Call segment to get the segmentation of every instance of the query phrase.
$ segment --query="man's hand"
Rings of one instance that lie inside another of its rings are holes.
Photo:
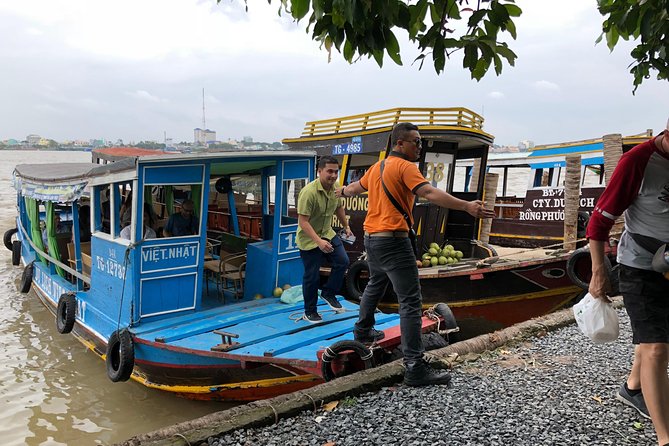
[[[607,302],[611,302],[611,300],[607,297],[606,293],[611,290],[611,287],[608,274],[605,267],[603,266],[599,268],[593,267],[592,276],[591,280],[590,280],[588,292],[595,298],[603,300]]]
[[[343,192],[345,186],[338,188],[335,189],[335,196],[338,198],[340,198],[344,197]]]
[[[318,246],[321,251],[325,253],[330,253],[334,251],[334,250],[330,242],[326,240],[321,239],[318,243]]]
[[[348,227],[344,228],[345,233],[347,237],[349,237],[353,236],[353,232],[351,231],[350,227],[346,226]]]
[[[493,210],[486,210],[483,206],[483,202],[479,200],[473,200],[475,201],[470,201],[465,204],[465,208],[464,210],[472,216],[478,218],[493,218],[495,215]]]

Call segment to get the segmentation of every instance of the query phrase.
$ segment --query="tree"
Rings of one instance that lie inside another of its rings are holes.
[[[421,51],[415,60],[421,69],[427,57],[431,57],[435,70],[439,75],[445,68],[446,60],[457,52],[463,51],[463,68],[468,69],[473,79],[481,80],[492,65],[497,75],[501,74],[505,60],[512,67],[517,57],[507,44],[499,40],[506,32],[515,41],[516,29],[513,18],[521,16],[522,10],[511,0],[278,0],[280,13],[284,11],[298,21],[308,16],[308,29],[313,40],[321,42],[331,55],[333,46],[350,64],[362,56],[373,58],[381,68],[386,53],[397,65],[403,65],[398,41],[393,31],[402,30],[407,32],[409,40]],[[635,61],[631,64],[635,90],[655,69],[658,79],[669,79],[666,49],[669,43],[669,0],[598,0],[599,11],[605,18],[602,34],[597,41],[605,37],[611,51],[616,45],[619,38],[636,40],[641,37],[641,43],[632,50],[631,55]]]
[[[634,77],[634,92],[644,80],[649,78],[651,70],[657,71],[657,80],[669,80],[669,64],[667,60],[667,49],[669,45],[669,1],[598,0],[598,8],[600,13],[606,17],[603,26],[603,33],[596,42],[600,42],[604,36],[611,52],[621,38],[625,40],[635,40],[640,39],[640,43],[631,51],[631,55],[634,60],[630,65],[630,72]]]

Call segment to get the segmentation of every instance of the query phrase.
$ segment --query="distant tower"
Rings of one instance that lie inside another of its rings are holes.
[[[203,87],[202,92],[202,129],[205,130],[207,129],[206,125],[205,112],[205,90]]]

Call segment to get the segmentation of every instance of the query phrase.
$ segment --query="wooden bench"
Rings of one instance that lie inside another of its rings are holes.
[[[82,274],[87,276],[91,276],[92,259],[90,254],[91,250],[91,242],[84,242],[80,244],[80,248],[82,264]],[[71,242],[67,244],[68,262],[72,269],[76,269],[75,256],[74,244]]]

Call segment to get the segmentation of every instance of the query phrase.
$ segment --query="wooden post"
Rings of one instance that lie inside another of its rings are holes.
[[[581,155],[566,155],[566,173],[564,198],[565,202],[564,213],[564,248],[571,250],[576,249],[578,218],[580,194],[581,166]]]
[[[477,157],[474,161],[469,184],[469,192],[478,192],[478,182],[480,174],[481,168],[481,159]]]
[[[607,185],[615,168],[617,165],[619,160],[622,155],[622,138],[621,134],[610,134],[603,136],[604,154],[604,163],[605,181]]]
[[[499,174],[487,173],[485,176],[484,203],[484,208],[488,210],[494,210]],[[485,243],[489,243],[489,237],[492,221],[489,217],[488,219],[483,219],[481,223],[481,228],[479,240]]]
[[[622,138],[621,134],[609,134],[603,136],[604,154],[604,164],[605,184],[608,185],[611,177],[615,168],[616,167],[623,152]],[[611,229],[610,234],[617,237],[623,232],[624,226],[624,217],[620,216],[616,221]]]

